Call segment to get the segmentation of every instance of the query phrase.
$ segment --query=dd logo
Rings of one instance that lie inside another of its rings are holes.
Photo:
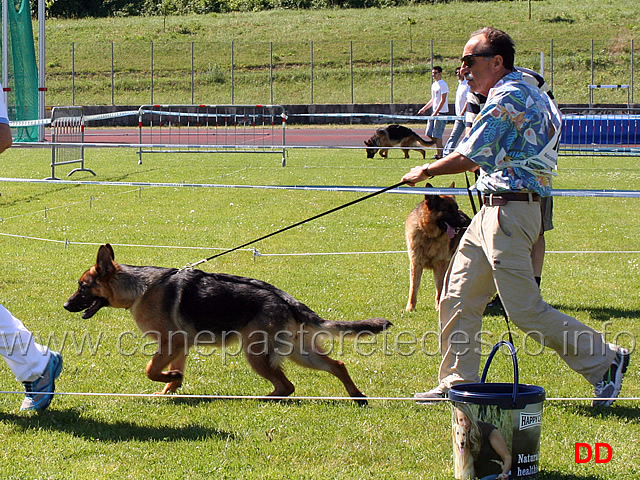
[[[595,463],[608,463],[612,458],[613,454],[612,447],[607,443],[596,443],[593,449],[588,443],[575,443],[575,463],[589,463],[594,457]],[[602,456],[603,450],[606,450],[606,456]],[[586,457],[583,457],[583,452],[586,452]]]

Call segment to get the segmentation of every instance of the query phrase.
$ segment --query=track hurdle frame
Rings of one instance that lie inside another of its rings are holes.
[[[626,84],[594,84],[588,85],[589,91],[589,104],[590,106],[594,105],[593,96],[595,90],[600,89],[613,89],[611,90],[626,89],[627,91],[627,105],[630,105],[630,100],[631,90],[630,85]]]
[[[281,165],[286,166],[286,125],[287,115],[282,105],[187,105],[156,105],[141,105],[138,111],[139,145],[138,154],[141,165],[143,153],[276,153],[281,154]]]
[[[74,169],[66,175],[69,176],[79,171],[85,171],[91,173],[94,177],[97,174],[90,169],[84,167],[84,137],[85,125],[83,107],[78,106],[53,107],[51,118],[51,141],[52,139],[51,176],[46,180],[59,180],[54,173],[57,166],[80,163],[80,167]],[[74,145],[64,145],[64,143],[70,143]]]

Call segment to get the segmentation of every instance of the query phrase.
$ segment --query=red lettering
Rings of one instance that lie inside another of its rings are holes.
[[[595,443],[595,463],[608,463],[612,458],[613,453],[612,448],[608,443]],[[605,458],[600,457],[600,449],[604,447],[607,451],[608,456]]]
[[[589,444],[583,443],[575,443],[574,448],[575,458],[575,462],[576,464],[581,463],[587,463],[591,460],[593,453],[591,448]],[[580,449],[582,448],[586,448],[588,453],[588,455],[586,459],[584,459],[580,458]]]

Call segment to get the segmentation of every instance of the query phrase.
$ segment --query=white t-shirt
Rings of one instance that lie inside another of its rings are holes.
[[[448,113],[448,95],[449,91],[447,83],[442,79],[432,83],[431,88],[432,109],[435,110],[438,106],[442,100],[443,95],[445,96],[445,100],[444,104],[438,113]]]
[[[456,93],[455,108],[455,112],[457,116],[463,116],[465,113],[465,109],[467,101],[467,95],[470,89],[470,88],[466,79],[458,82],[459,84]]]

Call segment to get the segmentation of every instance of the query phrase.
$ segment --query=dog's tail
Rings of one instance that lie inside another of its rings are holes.
[[[418,143],[425,147],[434,145],[435,144],[435,140],[433,139],[426,140],[417,134],[416,133],[416,138]]]
[[[336,334],[342,332],[346,333],[348,335],[354,335],[360,333],[366,333],[377,334],[391,327],[394,324],[383,318],[375,317],[364,320],[356,321],[332,321],[323,319],[314,326],[318,329]]]

